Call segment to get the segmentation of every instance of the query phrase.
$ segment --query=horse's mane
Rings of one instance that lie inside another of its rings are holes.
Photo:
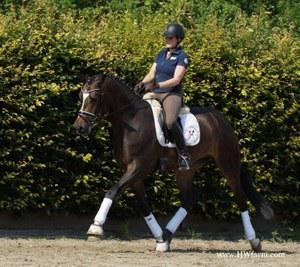
[[[130,98],[138,98],[140,99],[134,92],[131,86],[127,84],[127,82],[123,80],[120,80],[120,79],[109,74],[97,74],[92,76],[94,78],[101,77],[105,77],[105,79],[110,79],[110,82],[115,82],[121,90],[123,90]]]

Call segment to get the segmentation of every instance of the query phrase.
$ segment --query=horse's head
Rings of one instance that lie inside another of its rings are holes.
[[[75,121],[74,126],[78,133],[85,133],[89,134],[96,123],[97,119],[103,115],[105,111],[104,108],[104,100],[103,102],[104,94],[104,90],[103,86],[105,79],[105,75],[93,75],[95,76],[88,77],[86,82],[81,90],[79,95],[81,102],[81,108]]]

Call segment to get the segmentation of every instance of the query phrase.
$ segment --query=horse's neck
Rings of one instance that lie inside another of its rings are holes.
[[[123,109],[123,107],[127,106],[129,107],[131,103],[133,103],[136,97],[129,92],[128,93],[128,89],[122,86],[117,82],[113,80],[111,80],[108,85],[106,90],[107,90],[108,100],[111,112],[116,112]]]
[[[108,83],[106,89],[107,98],[108,104],[110,111],[113,115],[112,118],[115,120],[121,120],[128,115],[128,113],[135,109],[137,104],[139,104],[142,100],[140,99],[119,82],[115,81],[112,78]]]
[[[108,98],[107,98],[111,116],[108,118],[112,125],[112,129],[113,147],[116,159],[121,165],[122,161],[123,145],[123,140],[125,133],[125,131],[129,129],[128,126],[130,127],[131,121],[132,116],[136,113],[137,108],[143,101],[136,96],[132,93],[124,86],[120,85],[120,83],[112,80],[108,84],[106,88]]]

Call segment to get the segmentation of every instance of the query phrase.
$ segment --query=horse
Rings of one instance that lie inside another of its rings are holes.
[[[124,173],[117,183],[107,191],[98,211],[87,233],[88,238],[101,238],[104,233],[103,227],[112,204],[121,193],[127,188],[131,188],[138,201],[138,205],[147,224],[156,241],[156,251],[168,251],[174,234],[186,216],[192,205],[192,183],[195,172],[200,170],[204,163],[206,158],[212,158],[221,172],[225,176],[232,191],[241,214],[245,238],[249,241],[252,248],[255,252],[261,251],[261,241],[256,236],[249,214],[246,201],[249,200],[254,206],[267,219],[271,219],[274,214],[272,209],[269,205],[256,191],[249,173],[246,168],[241,162],[240,150],[238,140],[231,126],[222,113],[213,107],[190,107],[190,111],[194,114],[201,128],[201,139],[198,145],[187,147],[191,156],[192,166],[190,170],[181,171],[177,169],[177,153],[175,148],[165,148],[158,143],[155,132],[154,120],[151,106],[138,95],[128,86],[116,78],[103,74],[99,74],[88,77],[80,92],[81,108],[73,125],[79,134],[89,134],[99,119],[111,121],[114,157]],[[167,159],[164,165],[164,172],[174,171],[181,196],[181,206],[163,230],[154,216],[147,200],[144,180],[161,167],[160,163],[162,158]]]

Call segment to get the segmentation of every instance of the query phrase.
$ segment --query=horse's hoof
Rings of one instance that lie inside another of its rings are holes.
[[[256,238],[251,240],[250,239],[250,243],[253,251],[257,252],[261,252],[262,248],[261,242],[259,238]]]
[[[164,241],[162,242],[157,242],[156,245],[156,251],[159,252],[165,252],[170,251],[170,243],[168,241]]]
[[[102,226],[98,225],[92,224],[89,229],[87,233],[87,240],[90,241],[95,241],[101,239],[102,236],[103,238],[103,234],[104,234]]]

